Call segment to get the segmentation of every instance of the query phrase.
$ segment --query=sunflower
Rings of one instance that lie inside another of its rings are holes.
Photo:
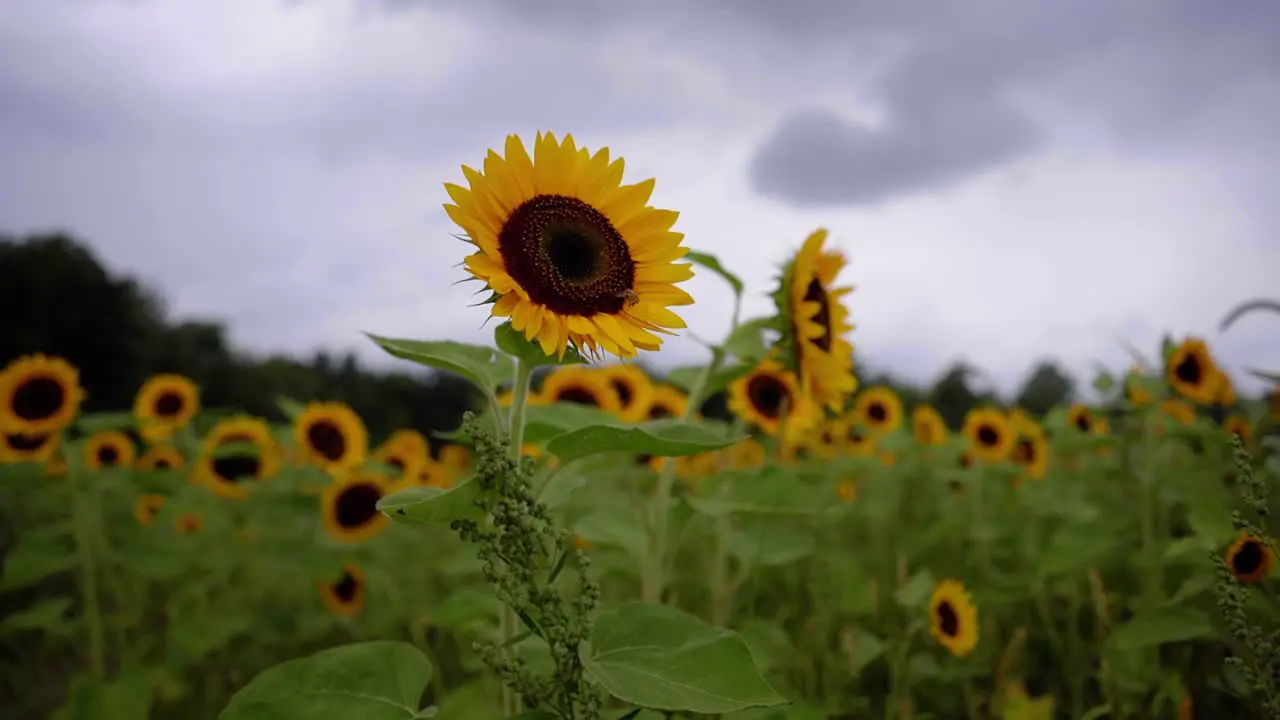
[[[140,525],[147,526],[151,525],[162,508],[166,500],[165,496],[158,494],[143,494],[136,497],[133,506],[133,516]]]
[[[366,594],[364,573],[354,564],[347,563],[343,565],[341,576],[334,582],[320,582],[319,587],[321,597],[328,611],[335,616],[350,617],[357,615],[363,608]]]
[[[1142,369],[1136,366],[1131,368],[1125,379],[1125,394],[1130,403],[1136,407],[1142,407],[1152,403],[1152,397],[1150,393],[1142,387]]]
[[[1169,399],[1161,402],[1159,407],[1161,414],[1171,419],[1178,424],[1186,426],[1194,423],[1196,416],[1195,411],[1188,403],[1174,399]]]
[[[1275,565],[1276,558],[1267,542],[1245,532],[1226,549],[1225,560],[1233,575],[1240,584],[1258,583],[1269,575]]]
[[[654,385],[651,391],[649,406],[646,411],[645,419],[650,421],[668,418],[682,418],[687,411],[688,401],[687,395],[673,386],[667,385]]]
[[[855,481],[849,477],[838,481],[835,488],[836,494],[840,501],[847,503],[851,502],[857,498],[857,486]]]
[[[853,370],[853,347],[846,338],[853,329],[843,297],[853,291],[851,287],[833,287],[836,278],[847,263],[842,253],[823,249],[828,231],[819,228],[809,236],[794,257],[783,269],[779,290],[773,295],[785,327],[783,345],[789,353],[786,365],[798,375],[803,392],[813,397],[816,404],[835,412],[843,408],[847,398],[858,386]]]
[[[469,471],[472,465],[473,459],[472,451],[468,447],[457,444],[448,444],[440,448],[438,462],[441,467],[454,478],[460,477]]]
[[[875,435],[869,432],[856,423],[847,420],[844,424],[843,441],[842,445],[846,454],[858,457],[872,457],[876,454],[877,446],[877,440]]]
[[[248,488],[242,484],[245,480],[262,481],[271,478],[278,471],[280,460],[274,438],[268,425],[259,418],[240,416],[220,420],[204,438],[194,475],[195,481],[208,487],[219,496],[232,499],[242,499],[248,496]],[[225,454],[218,452],[226,446],[241,443],[253,446],[253,451],[245,453]]]
[[[1014,437],[1005,414],[996,408],[973,408],[966,414],[962,430],[975,459],[984,462],[999,462],[1007,458],[1013,446]]]
[[[451,470],[440,462],[429,459],[420,468],[417,482],[421,485],[446,489],[453,487],[457,477],[456,471]]]
[[[657,350],[669,328],[685,328],[685,322],[667,307],[693,304],[693,297],[674,285],[693,277],[692,265],[673,262],[687,254],[682,235],[671,230],[679,214],[647,206],[655,182],[622,185],[623,160],[611,161],[607,147],[593,154],[578,148],[570,134],[559,143],[553,133],[537,133],[532,160],[517,135],[507,136],[504,157],[490,150],[481,173],[464,166],[463,173],[470,186],[444,185],[453,202],[443,207],[478,250],[464,259],[469,274],[492,289],[492,316],[511,318],[512,327],[540,345],[545,354],[563,357],[569,345],[594,357],[603,351],[622,357],[633,357],[638,350]]]
[[[622,412],[623,406],[615,386],[609,377],[593,369],[579,366],[561,366],[547,376],[532,403],[542,405],[560,403],[573,403],[598,408],[607,412],[618,414]]]
[[[715,473],[719,466],[719,458],[717,452],[708,452],[674,458],[675,465],[674,472],[676,478],[686,482],[692,482]]]
[[[912,414],[912,433],[917,443],[926,446],[936,446],[945,444],[948,438],[949,430],[939,412],[931,406],[922,405],[915,408]]]
[[[54,431],[41,433],[0,433],[0,462],[13,463],[47,463],[53,459],[58,452],[61,440],[61,433]]]
[[[10,433],[38,434],[56,431],[65,427],[74,420],[84,396],[79,384],[79,376],[76,368],[61,358],[36,354],[19,357],[0,371],[0,430]]]
[[[1247,418],[1239,414],[1233,414],[1226,419],[1223,424],[1224,430],[1239,437],[1243,443],[1248,443],[1252,436],[1253,427]]]
[[[1225,372],[1219,369],[1216,381],[1216,389],[1213,404],[1223,407],[1234,407],[1238,402],[1238,397],[1233,382]]]
[[[855,402],[853,414],[857,421],[876,433],[883,433],[895,431],[901,426],[903,419],[903,405],[897,394],[887,387],[877,386],[868,388],[859,394]]]
[[[613,387],[620,404],[619,417],[626,422],[637,423],[646,419],[653,394],[653,384],[648,376],[638,368],[628,364],[615,364],[598,369],[597,373],[607,379]]]
[[[1177,713],[1176,720],[1193,720],[1194,714],[1194,703],[1191,695],[1188,693],[1182,696]]]
[[[829,460],[838,456],[843,449],[846,432],[846,422],[838,418],[827,418],[819,421],[815,432],[804,444],[818,457],[825,460]]]
[[[761,467],[765,464],[766,456],[766,451],[763,445],[755,438],[747,437],[732,445],[724,451],[727,457],[728,465],[731,469],[752,469]]]
[[[1033,480],[1042,479],[1046,474],[1049,464],[1050,447],[1046,433],[1041,426],[1024,414],[1017,416],[1011,424],[1015,435],[1013,446],[1009,458],[1023,470],[1024,477]]]
[[[350,543],[359,542],[370,539],[379,533],[389,521],[388,517],[376,508],[377,504],[388,491],[388,486],[380,476],[366,473],[358,473],[339,479],[324,488],[321,500],[324,530],[332,540]]]
[[[395,448],[425,458],[430,458],[430,446],[427,440],[419,431],[412,429],[401,429],[393,432],[383,444],[383,448]]]
[[[353,468],[364,462],[368,451],[368,435],[362,419],[346,404],[334,402],[311,402],[298,415],[294,424],[294,434],[295,442],[309,461],[329,472],[339,472]]]
[[[145,471],[170,470],[181,470],[185,463],[185,457],[176,449],[167,445],[156,445],[145,450],[138,460],[137,467]]]
[[[119,431],[103,431],[90,436],[86,441],[83,449],[86,468],[92,471],[115,467],[131,467],[135,461],[136,451],[133,441],[125,434]]]
[[[811,397],[802,392],[797,377],[776,361],[764,360],[749,372],[733,381],[728,388],[728,408],[738,417],[759,427],[770,436],[777,436],[785,424],[788,442],[804,436],[818,421],[818,410]]]
[[[1180,395],[1196,403],[1206,405],[1212,404],[1218,392],[1220,372],[1205,342],[1197,338],[1187,338],[1183,343],[1176,347],[1167,362],[1166,375],[1169,382]]]
[[[1082,404],[1077,403],[1070,406],[1067,413],[1067,424],[1080,432],[1090,434],[1095,432],[1096,417],[1090,408]]]
[[[963,657],[969,654],[976,646],[978,639],[977,611],[969,594],[961,583],[955,580],[946,579],[940,582],[934,588],[929,603],[931,634],[940,644],[957,657]]]
[[[139,424],[139,432],[151,443],[169,438],[173,432],[187,425],[199,410],[199,391],[194,382],[184,376],[175,374],[159,374],[151,377],[141,387],[135,397],[133,413]]]
[[[203,529],[204,525],[203,519],[198,513],[188,512],[177,515],[174,520],[174,528],[180,534],[188,535],[196,533]]]
[[[373,454],[374,459],[391,469],[387,480],[393,484],[397,484],[418,478],[421,472],[422,466],[431,460],[428,455],[420,454],[409,444],[393,445],[389,441],[378,448]]]

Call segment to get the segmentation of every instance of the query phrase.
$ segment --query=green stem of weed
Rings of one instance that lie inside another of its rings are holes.
[[[897,717],[906,720],[911,716],[910,707],[911,696],[909,670],[909,660],[912,641],[921,624],[919,620],[914,620],[896,643],[890,668],[890,694],[886,708],[886,716],[887,720]]]
[[[71,493],[73,524],[82,577],[82,592],[84,601],[90,656],[90,665],[93,675],[100,679],[105,677],[106,663],[103,624],[97,580],[97,568],[92,546],[93,535],[87,505],[83,496],[86,484],[83,474],[75,469],[71,474]]]
[[[523,438],[526,410],[533,368],[515,358],[515,369],[514,384],[508,420],[509,453],[511,458],[518,464],[523,461]],[[505,652],[516,652],[507,645],[517,632],[519,625],[513,609],[504,605],[500,618],[500,636]],[[504,714],[509,717],[522,713],[523,700],[510,686],[504,684],[502,697]]]

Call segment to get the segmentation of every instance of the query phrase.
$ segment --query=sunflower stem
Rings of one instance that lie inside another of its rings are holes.
[[[81,471],[76,469],[69,473],[72,479],[71,485],[73,524],[82,575],[82,591],[84,598],[90,657],[91,671],[96,678],[105,678],[105,650],[103,624],[98,592],[96,560],[91,546],[92,536],[87,507],[83,495],[86,485]]]

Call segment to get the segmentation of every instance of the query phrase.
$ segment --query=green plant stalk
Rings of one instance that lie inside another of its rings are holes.
[[[97,568],[92,546],[92,532],[87,515],[88,511],[83,497],[85,479],[78,469],[71,472],[71,493],[73,524],[80,564],[90,656],[91,671],[96,678],[101,679],[105,677],[106,663],[103,624],[97,581]]]
[[[1080,605],[1079,586],[1073,582],[1068,596],[1069,604],[1069,622],[1067,638],[1068,647],[1067,664],[1070,673],[1072,717],[1080,717],[1084,712],[1084,692],[1085,678],[1081,670],[1082,639],[1080,637],[1080,629],[1079,614],[1081,609]]]
[[[912,641],[915,634],[920,628],[920,620],[915,620],[910,624],[896,644],[894,655],[890,667],[890,694],[886,706],[886,718],[900,717],[906,720],[910,717],[909,705],[911,696],[908,663]]]
[[[508,422],[509,451],[512,458],[518,463],[523,460],[523,436],[527,403],[532,376],[532,367],[513,357],[515,367],[514,384]],[[500,636],[505,652],[517,652],[509,644],[519,627],[514,610],[504,603],[500,617]],[[508,717],[522,713],[523,701],[515,691],[503,682],[503,712]]]

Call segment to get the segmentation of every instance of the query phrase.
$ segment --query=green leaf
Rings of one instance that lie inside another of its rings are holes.
[[[1077,571],[1100,563],[1109,555],[1119,542],[1114,532],[1104,527],[1105,523],[1091,522],[1067,524],[1060,527],[1052,536],[1045,551],[1038,564],[1038,573],[1041,578],[1048,578]]]
[[[563,360],[547,355],[538,343],[528,340],[524,333],[514,329],[509,321],[503,323],[496,328],[494,334],[496,346],[503,352],[517,359],[527,367],[531,368],[563,365],[582,364],[587,361],[573,348],[567,348]]]
[[[151,715],[155,687],[152,675],[142,668],[131,666],[121,670],[114,680],[97,679],[89,675],[79,676],[72,681],[66,708],[68,720],[147,720]]]
[[[1210,637],[1214,634],[1213,626],[1207,614],[1195,608],[1180,606],[1167,606],[1147,613],[1140,614],[1116,627],[1108,640],[1115,649],[1125,651],[1157,646],[1166,643],[1180,642]]]
[[[82,416],[77,423],[78,427],[86,436],[109,431],[125,431],[133,429],[136,425],[136,421],[131,412],[116,412],[114,413],[95,413]]]
[[[1112,375],[1103,366],[1098,366],[1095,370],[1095,374],[1092,386],[1099,394],[1106,394],[1114,387],[1115,381]]]
[[[304,404],[292,398],[282,395],[276,397],[276,403],[278,407],[285,416],[291,423],[306,409]]]
[[[853,625],[847,631],[843,639],[846,644],[850,673],[856,675],[871,663],[883,655],[886,649],[886,644],[881,638],[858,625]]]
[[[713,517],[720,517],[730,514],[769,515],[809,515],[822,511],[829,503],[830,493],[824,489],[819,496],[813,486],[795,482],[790,473],[776,468],[759,470],[728,470],[717,473],[700,481],[698,485],[699,495],[686,496],[685,500],[696,512]]]
[[[280,664],[258,675],[232,697],[230,704],[219,716],[219,720],[347,720],[354,717],[363,720],[400,720],[418,717],[421,699],[432,674],[431,664],[421,651],[408,643],[389,641],[374,641],[336,647]]]
[[[756,522],[741,531],[735,531],[730,538],[729,548],[732,554],[750,566],[767,567],[775,567],[787,565],[798,561],[812,554],[816,546],[816,542],[812,533],[806,529],[776,522],[764,523]]]
[[[685,393],[689,393],[697,382],[704,368],[703,366],[684,366],[670,369],[663,380]]]
[[[929,569],[922,569],[914,574],[907,582],[896,591],[895,598],[900,605],[910,608],[923,608],[931,594],[936,582],[935,577]]]
[[[514,374],[514,363],[510,357],[490,348],[448,341],[437,341],[431,342],[384,338],[366,333],[368,337],[391,355],[428,367],[457,374],[473,382],[491,398],[495,396],[498,386],[510,381]]]
[[[643,560],[648,547],[648,536],[640,515],[628,504],[594,510],[576,522],[573,526],[574,533],[595,545],[616,547],[623,550],[636,560]]]
[[[22,611],[8,615],[0,623],[0,635],[6,633],[33,630],[40,630],[51,633],[59,632],[64,624],[67,610],[71,607],[71,599],[64,597],[53,597],[41,601]]]
[[[741,279],[724,268],[718,258],[711,254],[694,251],[690,251],[684,258],[692,262],[707,268],[721,277],[731,286],[735,294],[741,296],[745,287]]]
[[[753,707],[767,707],[787,703],[761,675],[745,642],[733,631],[708,625],[694,616],[664,605],[629,602],[601,612],[596,620],[590,641],[581,648],[580,655],[585,669],[592,679],[620,700],[652,709],[704,713],[726,713]]]
[[[472,476],[448,489],[424,486],[407,488],[382,498],[377,504],[377,509],[398,521],[422,524],[447,524],[456,519],[481,517],[482,512],[475,504],[482,491],[479,482]]]
[[[775,323],[775,317],[752,320],[737,326],[723,344],[723,350],[729,354],[746,362],[754,364],[759,362],[767,353],[769,349],[765,339],[765,330],[772,329]]]
[[[670,420],[659,420],[628,427],[605,425],[589,426],[557,436],[547,443],[547,451],[566,462],[596,454],[613,453],[626,453],[665,457],[686,456],[724,448],[742,439],[714,432],[702,425]]]
[[[77,565],[77,557],[72,546],[61,533],[33,532],[19,538],[16,546],[12,547],[4,558],[0,576],[0,590],[15,590],[33,585],[48,577],[71,569]]]

